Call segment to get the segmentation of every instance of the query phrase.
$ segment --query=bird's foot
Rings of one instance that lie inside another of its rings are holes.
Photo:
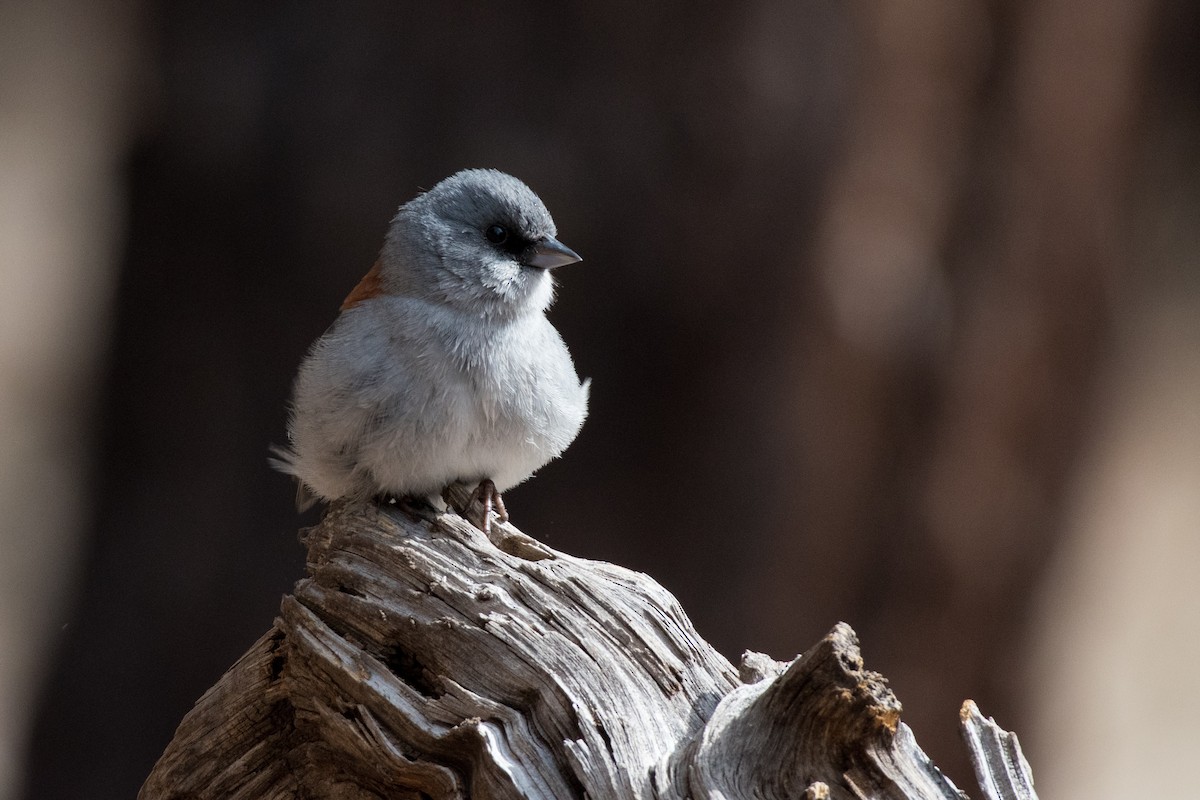
[[[460,482],[449,485],[442,491],[442,498],[447,505],[491,538],[493,531],[492,518],[494,513],[502,523],[508,522],[509,516],[501,493],[497,491],[494,482],[489,479],[484,479],[472,490]]]
[[[471,499],[473,504],[477,499],[481,504],[483,509],[481,530],[490,537],[491,533],[492,515],[494,511],[502,523],[508,522],[509,517],[501,493],[497,491],[494,482],[490,479],[483,479],[476,488]]]
[[[555,557],[554,552],[536,540],[513,528],[500,528],[491,524],[493,510],[501,522],[508,522],[509,517],[500,492],[496,491],[493,480],[485,480],[472,491],[460,482],[444,488],[442,495],[447,504],[479,530],[501,551],[529,561],[535,561]]]

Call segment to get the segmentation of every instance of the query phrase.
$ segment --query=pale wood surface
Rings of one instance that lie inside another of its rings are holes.
[[[548,548],[507,525],[496,525],[490,539],[456,513],[423,512],[418,519],[398,509],[367,504],[334,506],[319,525],[305,532],[309,573],[284,600],[276,624],[203,696],[184,720],[141,791],[140,798],[713,798],[959,798],[963,796],[919,750],[883,677],[863,668],[854,632],[844,623],[790,664],[748,651],[737,669],[699,637],[673,596],[647,576],[606,563],[583,560]],[[988,727],[977,714],[964,716],[976,764],[1012,763],[1020,753],[1015,739]],[[1033,794],[1009,793],[992,777],[985,798],[1032,798]]]

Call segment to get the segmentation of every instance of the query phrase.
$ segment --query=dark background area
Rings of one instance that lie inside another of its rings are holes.
[[[122,7],[138,66],[130,72],[129,133],[118,152],[123,226],[107,342],[84,419],[92,430],[80,573],[59,618],[52,658],[40,673],[25,766],[26,798],[132,797],[189,707],[270,624],[281,597],[304,571],[292,484],[266,466],[268,444],[283,442],[289,385],[302,355],[373,260],[395,206],[462,167],[491,166],[519,176],[540,194],[582,264],[561,270],[552,318],[593,387],[589,421],[564,457],[506,496],[515,524],[556,548],[646,571],[677,595],[703,635],[734,661],[747,648],[788,660],[844,619],[859,632],[868,666],[887,675],[921,744],[961,786],[969,782],[955,712],[967,696],[1023,738],[1032,721],[1028,651],[1040,584],[1067,530],[1072,488],[1097,433],[1107,372],[1122,347],[1124,319],[1150,295],[1193,296],[1190,272],[1139,260],[1158,227],[1195,190],[1198,11],[1187,2],[938,2],[906,6],[763,0],[741,4],[497,4],[150,2]]]

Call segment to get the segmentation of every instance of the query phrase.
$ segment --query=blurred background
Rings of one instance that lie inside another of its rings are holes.
[[[520,176],[542,196],[583,264],[563,270],[553,318],[593,387],[590,419],[567,455],[506,497],[518,526],[556,548],[646,571],[676,593],[702,633],[732,660],[749,648],[789,660],[843,619],[858,630],[868,666],[888,676],[920,743],[960,785],[971,785],[956,713],[968,696],[1022,738],[1044,798],[1191,797],[1200,705],[1191,685],[1200,656],[1200,200],[1200,5],[1181,0],[932,1],[914,4],[757,0],[743,2],[433,4],[112,0],[8,0],[0,4],[0,752],[0,798],[131,798],[190,706],[271,623],[281,597],[304,572],[292,484],[266,466],[268,444],[283,441],[290,380],[302,355],[373,260],[394,207],[461,167],[492,166]]]

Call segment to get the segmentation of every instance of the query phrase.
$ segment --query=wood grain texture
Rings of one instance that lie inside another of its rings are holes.
[[[491,540],[459,514],[422,511],[416,517],[391,506],[334,504],[319,525],[304,532],[309,573],[284,600],[275,624],[188,713],[140,792],[142,800],[197,798],[690,798],[959,798],[964,796],[925,757],[900,719],[900,705],[880,675],[864,669],[853,630],[843,624],[789,665],[747,652],[738,670],[698,636],[674,597],[647,576],[614,565],[580,559],[549,549],[509,525],[495,525]]]
[[[993,719],[983,717],[975,703],[969,700],[963,704],[960,713],[962,735],[967,745],[975,775],[985,798],[989,800],[1038,800],[1038,795],[1034,789],[1032,771],[1022,752],[1016,734],[1002,730]]]

